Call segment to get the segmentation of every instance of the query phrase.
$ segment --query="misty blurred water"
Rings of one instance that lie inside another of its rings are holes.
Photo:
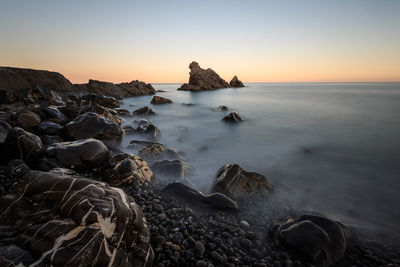
[[[155,89],[167,91],[156,94],[170,99],[175,103],[166,105],[150,105],[151,96],[125,98],[122,107],[132,111],[144,105],[150,106],[158,114],[148,118],[162,131],[159,141],[186,153],[183,159],[199,169],[199,173],[191,179],[201,191],[208,192],[218,169],[226,163],[237,163],[249,171],[255,171],[265,175],[276,188],[272,197],[286,201],[297,208],[334,214],[346,220],[367,225],[376,225],[399,232],[400,228],[400,130],[400,83],[265,83],[263,84],[249,84],[244,88],[237,88],[200,92],[185,92],[176,90],[181,84],[154,84]],[[220,120],[231,111],[235,111],[243,117],[245,122],[233,125]],[[144,137],[126,136],[122,146],[126,147],[130,140]],[[228,105],[229,111],[220,111],[216,108],[221,105]],[[128,117],[123,124],[129,124],[134,120]],[[186,106],[181,103],[192,103],[196,106]],[[206,146],[208,151],[199,151]]]

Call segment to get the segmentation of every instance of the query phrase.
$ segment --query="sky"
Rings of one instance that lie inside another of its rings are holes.
[[[381,81],[400,81],[400,1],[396,0],[332,0],[272,1],[245,0],[235,1],[208,0],[194,1],[156,0],[130,1],[72,0],[66,1],[44,0],[1,0],[0,5],[0,66],[9,66],[51,70],[59,72],[75,83],[83,83],[91,79],[115,82],[124,82],[138,79],[148,82],[188,82],[189,62],[196,61],[204,68],[210,67],[228,81],[235,75],[245,82]]]

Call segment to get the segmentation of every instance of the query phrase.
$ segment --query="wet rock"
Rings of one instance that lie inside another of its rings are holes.
[[[196,105],[192,103],[182,103],[182,105],[189,107],[194,106]]]
[[[2,157],[5,162],[7,162],[11,159],[21,159],[28,162],[31,162],[38,158],[43,151],[43,144],[41,140],[38,136],[26,131],[18,127],[14,127],[9,133],[3,145],[3,152],[4,157]]]
[[[169,99],[162,97],[158,96],[154,96],[151,101],[151,104],[168,104],[173,102]]]
[[[329,266],[336,263],[338,261],[343,257],[347,247],[350,234],[346,227],[338,222],[319,216],[313,215],[303,215],[298,218],[289,220],[285,223],[274,225],[271,230],[275,240],[297,257],[299,257],[308,262],[320,266]]]
[[[237,203],[228,197],[222,194],[216,194],[206,195],[182,183],[178,182],[172,182],[162,189],[161,193],[167,197],[173,197],[179,200],[186,205],[190,205],[202,209],[211,209],[227,211],[237,211],[238,209]]]
[[[124,129],[125,134],[132,134],[136,132],[136,129],[133,127],[129,125],[125,125],[127,126],[123,126],[123,131]]]
[[[164,160],[155,162],[150,166],[156,175],[162,177],[166,178],[179,179],[184,179],[193,174],[196,172],[196,169],[192,166],[186,162],[182,160]]]
[[[108,148],[101,141],[94,139],[83,139],[76,141],[68,142],[56,143],[48,147],[46,151],[46,155],[47,157],[56,159],[62,166],[67,167],[93,167],[98,166],[104,162],[108,157]]]
[[[152,171],[149,167],[147,163],[143,159],[136,155],[123,153],[125,154],[118,154],[112,157],[111,161],[113,164],[112,168],[105,171],[104,177],[103,177],[105,181],[114,186],[122,186],[134,184],[139,185],[148,184],[154,181],[154,176]]]
[[[209,68],[207,69],[202,69],[197,62],[192,62],[189,66],[190,71],[190,75],[189,82],[182,85],[178,90],[194,91],[211,90],[219,88],[225,88],[232,87],[228,83],[219,76],[216,72]]]
[[[41,139],[44,145],[48,146],[56,143],[60,143],[64,141],[63,140],[60,136],[54,135],[45,135],[41,137]]]
[[[151,138],[153,138],[155,139],[159,137],[161,133],[159,129],[155,126],[152,124],[150,124],[150,125],[146,127],[142,127],[140,126],[136,129],[136,133],[146,135]]]
[[[68,119],[59,109],[55,107],[49,106],[50,107],[46,107],[41,110],[42,116],[43,117],[47,120],[55,123],[62,124],[66,123],[68,120]]]
[[[4,121],[0,121],[0,144],[3,144],[5,141],[8,135],[12,128],[8,123]]]
[[[129,110],[121,108],[116,108],[115,111],[116,111],[118,115],[123,116],[127,116],[127,117],[131,116],[131,114]]]
[[[222,121],[229,122],[235,123],[240,122],[244,120],[235,112],[231,112],[231,113],[224,117]]]
[[[236,75],[235,75],[230,82],[230,85],[233,87],[244,87],[244,83],[243,85],[242,81],[240,81]]]
[[[228,110],[228,107],[223,105],[222,105],[218,107],[219,110],[224,111]]]
[[[38,126],[38,130],[44,134],[49,135],[57,135],[63,127],[58,124],[53,122],[47,121],[43,121],[45,122],[41,122]]]
[[[153,110],[146,106],[143,107],[138,109],[134,111],[133,110],[133,114],[138,115],[154,115],[156,114]]]
[[[79,116],[64,126],[62,130],[63,135],[67,138],[70,138],[75,140],[80,139],[95,138],[103,141],[108,144],[119,144],[121,140],[124,133],[120,126],[101,117],[97,114],[92,112],[88,112]]]
[[[153,160],[158,158],[163,154],[164,150],[164,146],[160,144],[150,144],[152,145],[148,145],[139,151],[139,155],[145,158],[147,158]]]
[[[114,97],[101,94],[86,94],[81,97],[81,99],[88,100],[86,101],[94,102],[97,104],[107,108],[112,108],[112,109],[121,107],[120,106],[120,101],[115,98]]]
[[[260,174],[253,172],[246,172],[243,168],[236,164],[228,164],[224,166],[217,172],[216,179],[212,187],[212,191],[216,192],[220,192],[233,197],[237,197],[250,194],[257,193],[264,194],[268,193],[272,191],[273,187],[269,182],[266,177]]]
[[[131,140],[130,142],[130,146],[128,147],[137,148],[143,148],[147,146],[155,145],[159,145],[164,146],[163,144],[151,141],[137,140]]]
[[[39,125],[41,121],[41,119],[38,115],[33,112],[28,111],[24,111],[18,115],[17,122],[18,126],[19,126],[25,129],[30,129],[28,128],[34,127]]]
[[[94,264],[98,266],[152,266],[153,253],[150,243],[150,234],[140,207],[120,189],[110,187],[106,184],[79,177],[47,172],[31,171],[20,180],[11,194],[0,197],[2,215],[0,219],[0,228],[7,232],[7,238],[3,238],[0,247],[0,261],[13,265],[74,266],[88,266]]]
[[[121,119],[118,117],[116,112],[110,109],[101,106],[96,103],[89,103],[85,101],[75,101],[67,103],[66,103],[65,107],[61,107],[60,110],[70,118],[71,120],[76,118],[76,117],[88,112],[93,112],[106,119],[116,124],[121,125]]]

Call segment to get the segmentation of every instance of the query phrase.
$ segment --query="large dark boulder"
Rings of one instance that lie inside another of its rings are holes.
[[[212,192],[220,192],[232,197],[236,197],[245,196],[251,194],[266,194],[273,190],[273,186],[269,182],[266,177],[260,174],[253,172],[249,172],[245,171],[242,167],[236,164],[227,164],[218,170],[215,180],[212,187]]]
[[[174,103],[171,100],[163,97],[158,96],[154,96],[151,101],[151,104],[165,104]]]
[[[189,83],[182,84],[182,86],[177,90],[194,91],[211,90],[221,88],[226,88],[231,87],[228,83],[219,76],[216,72],[209,68],[207,69],[202,69],[197,62],[193,62],[189,65],[190,73]]]
[[[154,176],[152,171],[149,167],[146,161],[136,155],[124,153],[120,153],[113,156],[110,161],[113,167],[105,171],[103,179],[107,182],[113,186],[141,185],[148,184],[154,181]]]
[[[47,121],[43,121],[45,122],[41,122],[38,126],[38,130],[42,133],[46,135],[58,135],[60,131],[62,128],[63,127],[58,124],[53,122]]]
[[[350,233],[346,227],[340,223],[320,216],[312,215],[304,215],[295,219],[291,219],[284,223],[274,225],[271,230],[274,239],[291,253],[307,262],[311,263],[317,266],[330,266],[334,264],[342,258],[348,246],[348,240],[350,236]]]
[[[39,112],[40,116],[46,120],[59,124],[63,124],[67,122],[68,120],[68,119],[57,107],[53,106],[47,106],[49,107],[42,108]]]
[[[235,75],[230,82],[230,85],[233,87],[244,87],[244,86],[243,82],[239,80],[237,76]]]
[[[29,129],[33,127],[38,126],[41,122],[41,118],[36,113],[26,110],[18,114],[17,122],[18,126],[19,126],[25,129]]]
[[[236,202],[230,198],[221,193],[217,193],[206,195],[180,182],[172,182],[162,189],[161,192],[165,197],[173,197],[181,201],[184,205],[188,205],[199,208],[204,209],[213,209],[227,211],[237,211],[239,208]]]
[[[123,90],[124,90],[125,96],[129,96],[148,95],[155,94],[155,90],[151,84],[136,80],[135,80],[128,83],[120,83],[116,85]]]
[[[108,148],[100,140],[92,139],[84,139],[76,141],[68,142],[55,143],[48,147],[46,151],[46,157],[51,159],[55,159],[54,166],[71,167],[93,167],[98,166],[104,162],[108,157]]]
[[[150,243],[150,233],[143,214],[139,206],[120,189],[111,187],[105,184],[66,173],[31,171],[20,179],[10,194],[0,197],[0,229],[0,266],[7,266],[136,266],[151,266],[154,256]]]
[[[101,117],[97,114],[92,112],[88,112],[79,116],[64,126],[62,130],[64,136],[73,140],[83,139],[90,138],[95,138],[103,141],[108,144],[118,144],[121,142],[124,131],[119,125]]]
[[[28,162],[32,162],[40,156],[43,151],[43,144],[41,140],[38,136],[18,127],[14,127],[8,134],[7,137],[2,146],[2,152],[3,156],[0,158],[6,163],[12,159],[21,159]]]

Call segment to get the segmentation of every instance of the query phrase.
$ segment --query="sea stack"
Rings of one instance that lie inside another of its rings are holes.
[[[235,75],[230,82],[230,86],[235,87],[245,87],[242,81],[240,81],[236,75]]]
[[[189,82],[182,85],[178,90],[193,91],[213,90],[220,88],[228,88],[232,86],[223,79],[213,70],[209,68],[203,70],[197,62],[193,61],[189,66],[190,71],[190,75]]]

